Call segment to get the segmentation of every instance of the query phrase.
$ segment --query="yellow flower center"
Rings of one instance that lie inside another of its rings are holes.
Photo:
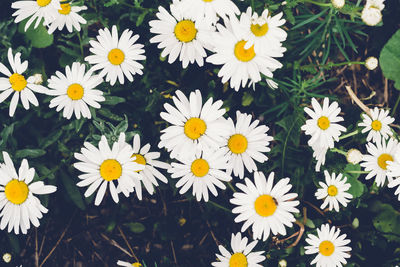
[[[374,120],[373,122],[372,120],[371,127],[372,129],[376,131],[380,131],[382,127],[382,123],[378,120]]]
[[[378,158],[377,163],[378,161],[378,166],[383,169],[386,170],[387,168],[387,161],[393,161],[393,157],[390,154],[385,153],[381,154]]]
[[[324,241],[322,241],[319,246],[319,252],[324,256],[328,256],[332,255],[335,249],[335,248],[334,244],[330,241],[326,240]]]
[[[269,30],[268,23],[264,23],[263,25],[256,24],[252,24],[251,27],[251,31],[255,36],[260,37],[265,35],[268,31]]]
[[[195,38],[197,34],[197,30],[193,21],[189,20],[183,20],[179,22],[178,22],[175,27],[174,30],[175,35],[178,40],[185,43],[190,42]]]
[[[52,0],[37,0],[37,2],[36,0],[37,4],[41,7],[47,6],[51,1]]]
[[[202,0],[205,2],[212,2],[214,0]]]
[[[202,177],[209,173],[209,165],[207,161],[203,159],[197,159],[193,161],[191,165],[191,172],[197,177]]]
[[[5,194],[7,199],[12,203],[18,205],[23,203],[27,199],[29,191],[27,184],[23,181],[19,181],[16,179],[14,179],[7,183],[5,187]]]
[[[135,267],[142,267],[142,264],[138,262],[134,262],[136,263],[132,263],[132,266]]]
[[[246,43],[246,41],[242,40],[238,42],[237,42],[234,49],[234,53],[236,57],[239,61],[247,62],[253,59],[255,56],[256,55],[254,51],[254,45],[249,48],[250,49],[245,49],[244,47]]]
[[[110,181],[118,179],[121,176],[122,172],[122,167],[120,163],[116,160],[112,159],[108,159],[104,161],[103,162],[100,167],[100,174],[104,180]]]
[[[70,99],[74,100],[78,100],[82,99],[82,98],[84,94],[84,89],[80,84],[74,83],[75,84],[71,84],[67,89],[67,94]]]
[[[68,15],[70,13],[71,9],[71,7],[69,3],[63,3],[65,4],[61,4],[61,10],[58,10],[59,13],[63,15]]]
[[[206,124],[202,119],[198,118],[189,118],[191,119],[187,120],[184,126],[184,132],[187,137],[193,140],[195,140],[199,138],[200,136],[204,134],[207,128]]]
[[[241,134],[235,134],[231,136],[228,141],[228,147],[232,152],[236,154],[240,154],[246,151],[248,144],[246,137]]]
[[[135,161],[134,159],[133,162],[135,162],[142,165],[146,165],[146,159],[140,154],[133,154],[131,157],[131,158],[136,157]],[[135,172],[139,172],[141,171],[137,171]]]
[[[9,77],[9,81],[13,90],[18,91],[18,92],[21,91],[26,88],[27,82],[23,75],[16,73],[14,73]]]
[[[111,64],[115,65],[119,65],[124,61],[125,57],[125,56],[122,50],[117,48],[113,48],[108,54],[108,59]]]
[[[338,190],[336,186],[332,185],[330,185],[327,190],[329,196],[336,196],[338,194]]]
[[[329,128],[330,124],[330,123],[329,119],[325,116],[321,116],[318,120],[317,123],[319,128],[323,130],[325,130]]]
[[[266,195],[262,195],[257,198],[254,204],[255,210],[259,216],[266,217],[273,215],[277,208],[277,204],[275,200],[272,196],[265,194]]]
[[[247,267],[248,265],[247,259],[245,255],[243,253],[237,252],[239,253],[234,253],[231,257],[229,261],[229,267]]]

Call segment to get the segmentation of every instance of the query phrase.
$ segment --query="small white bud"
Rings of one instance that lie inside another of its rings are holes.
[[[287,4],[286,0],[285,2],[284,0],[281,4],[282,6]]]
[[[279,261],[278,266],[281,267],[287,267],[287,261],[284,259],[283,259]]]
[[[359,150],[355,149],[349,149],[346,156],[347,161],[352,164],[357,164],[362,161],[363,157],[363,155]]]
[[[37,73],[32,76],[34,79],[34,84],[39,85],[43,83],[43,79],[42,74]]]
[[[382,19],[382,15],[381,11],[377,8],[373,6],[365,6],[363,10],[362,11],[361,18],[365,24],[366,24],[369,26],[374,26],[378,24]]]
[[[371,57],[373,56],[369,57],[368,57],[365,62],[365,65],[368,70],[375,70],[373,69],[377,68],[378,64],[378,59],[375,57]]]
[[[332,4],[335,8],[340,9],[345,5],[345,0],[331,0]]]
[[[11,254],[10,253],[6,253],[2,255],[4,256],[2,257],[4,262],[6,263],[10,263],[12,258]]]

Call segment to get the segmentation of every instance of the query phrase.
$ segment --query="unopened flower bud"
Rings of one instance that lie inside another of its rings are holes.
[[[42,74],[37,73],[32,76],[34,79],[34,84],[35,84],[39,85],[43,83],[43,79]]]
[[[283,259],[279,261],[278,266],[281,267],[287,267],[287,261],[284,259]]]
[[[365,62],[365,65],[368,70],[374,70],[378,65],[378,59],[375,57],[368,57]]]
[[[3,257],[3,261],[6,263],[10,263],[12,258],[11,254],[9,253],[4,253],[2,259]]]
[[[359,150],[355,149],[349,149],[346,156],[347,161],[352,164],[357,164],[362,161],[363,157],[363,155]]]
[[[345,0],[331,0],[333,6],[338,9],[342,8],[345,4]]]

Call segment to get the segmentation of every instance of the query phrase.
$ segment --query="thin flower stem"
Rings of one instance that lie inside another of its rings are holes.
[[[339,137],[339,140],[343,140],[344,139],[355,135],[358,134],[359,131],[357,130],[354,131],[349,133],[345,135]]]
[[[228,185],[233,192],[235,193],[236,191],[232,184],[230,183],[232,182],[228,182]]]
[[[84,57],[84,52],[83,48],[82,39],[79,31],[78,30],[77,35],[79,40],[80,50],[82,58]]]
[[[302,2],[307,3],[309,3],[324,7],[328,7],[333,5],[330,3],[320,3],[315,1],[309,0],[305,0]]]
[[[348,173],[363,174],[371,173],[368,171],[345,171]]]
[[[221,205],[210,200],[207,202],[211,204],[214,206],[227,212],[232,213],[232,211],[227,208],[226,208]]]
[[[400,100],[400,93],[395,104],[394,108],[392,109],[391,116],[394,116],[395,113],[399,104]]]
[[[335,148],[330,149],[331,152],[334,152],[347,156],[347,153],[345,151]]]

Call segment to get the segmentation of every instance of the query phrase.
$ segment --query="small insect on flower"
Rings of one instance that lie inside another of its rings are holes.
[[[19,99],[21,98],[22,105],[27,111],[30,107],[29,102],[35,106],[38,106],[39,104],[37,99],[33,92],[40,93],[46,93],[48,89],[44,86],[35,84],[35,78],[31,75],[27,80],[23,74],[28,68],[28,61],[21,62],[21,53],[17,53],[13,56],[11,47],[8,50],[8,60],[12,70],[12,73],[5,65],[0,62],[0,72],[9,78],[0,77],[0,91],[3,91],[0,95],[0,104],[13,93],[13,96],[9,108],[9,116],[13,118]]]
[[[74,27],[78,31],[82,30],[80,24],[86,24],[87,22],[82,16],[77,13],[88,8],[86,6],[82,6],[70,5],[73,3],[67,3],[63,2],[60,7],[54,19],[49,26],[48,33],[51,34],[57,29],[61,31],[65,26],[69,32],[73,32]]]
[[[311,264],[315,264],[318,266],[340,267],[347,263],[346,258],[350,258],[349,252],[351,251],[351,247],[345,245],[350,243],[350,239],[346,239],[346,234],[340,235],[340,229],[336,229],[333,225],[331,229],[329,224],[321,225],[321,229],[317,229],[317,236],[309,233],[305,241],[310,245],[305,247],[305,254],[313,254],[318,253],[318,255],[312,260]]]
[[[85,57],[85,61],[94,66],[89,70],[94,71],[101,70],[99,74],[102,77],[106,76],[105,81],[110,83],[110,85],[114,85],[118,77],[119,84],[124,84],[124,75],[131,83],[133,80],[133,76],[137,73],[141,75],[143,74],[142,70],[144,66],[136,61],[147,59],[144,55],[145,50],[143,49],[144,45],[135,43],[138,39],[139,35],[131,35],[134,33],[126,28],[119,39],[117,28],[114,24],[111,31],[107,28],[99,30],[99,35],[96,37],[98,41],[94,40],[89,41],[91,47],[89,50],[94,54],[89,56]]]
[[[380,109],[376,107],[374,109],[370,109],[370,114],[371,112],[372,117],[370,117],[366,114],[362,114],[363,120],[358,126],[366,127],[362,130],[362,134],[369,131],[366,141],[368,142],[372,140],[373,142],[377,143],[381,142],[381,138],[385,140],[389,137],[393,135],[392,131],[389,125],[395,121],[394,117],[389,116],[389,110]]]
[[[35,168],[29,168],[28,161],[25,159],[22,160],[20,168],[17,172],[11,159],[8,153],[3,151],[4,164],[0,164],[0,218],[1,216],[0,229],[4,230],[8,223],[8,232],[10,232],[14,229],[14,234],[19,234],[20,230],[23,234],[27,234],[27,230],[30,229],[30,222],[36,227],[40,226],[39,219],[43,218],[43,213],[47,213],[48,211],[41,203],[39,199],[34,195],[43,195],[52,193],[56,191],[58,187],[51,185],[45,185],[43,181],[32,182],[35,174]]]
[[[329,203],[329,210],[335,209],[336,212],[339,212],[339,203],[346,207],[348,202],[354,197],[347,192],[351,186],[349,183],[346,183],[348,177],[343,177],[342,173],[336,176],[335,172],[330,175],[325,169],[324,173],[325,177],[325,182],[319,182],[319,184],[322,188],[318,189],[315,195],[317,199],[325,199],[320,209],[324,209]]]
[[[230,200],[231,204],[238,205],[231,211],[238,215],[235,219],[236,223],[244,221],[241,232],[243,232],[252,225],[253,239],[260,239],[267,240],[271,232],[275,235],[279,234],[286,235],[286,231],[285,226],[292,227],[295,220],[293,213],[297,213],[300,211],[295,207],[299,205],[299,200],[293,200],[299,196],[295,193],[288,193],[292,186],[289,182],[291,178],[286,178],[280,179],[278,183],[274,186],[274,172],[271,172],[267,180],[262,172],[254,172],[254,184],[249,178],[245,178],[245,184],[241,184],[237,183],[236,186],[243,192],[236,192]]]
[[[240,231],[236,235],[232,233],[231,240],[231,246],[233,253],[232,255],[227,249],[221,245],[218,247],[221,254],[216,254],[219,261],[211,263],[212,266],[217,267],[262,267],[261,263],[267,258],[263,255],[265,251],[252,251],[259,241],[253,241],[249,244],[247,237],[242,237]]]

